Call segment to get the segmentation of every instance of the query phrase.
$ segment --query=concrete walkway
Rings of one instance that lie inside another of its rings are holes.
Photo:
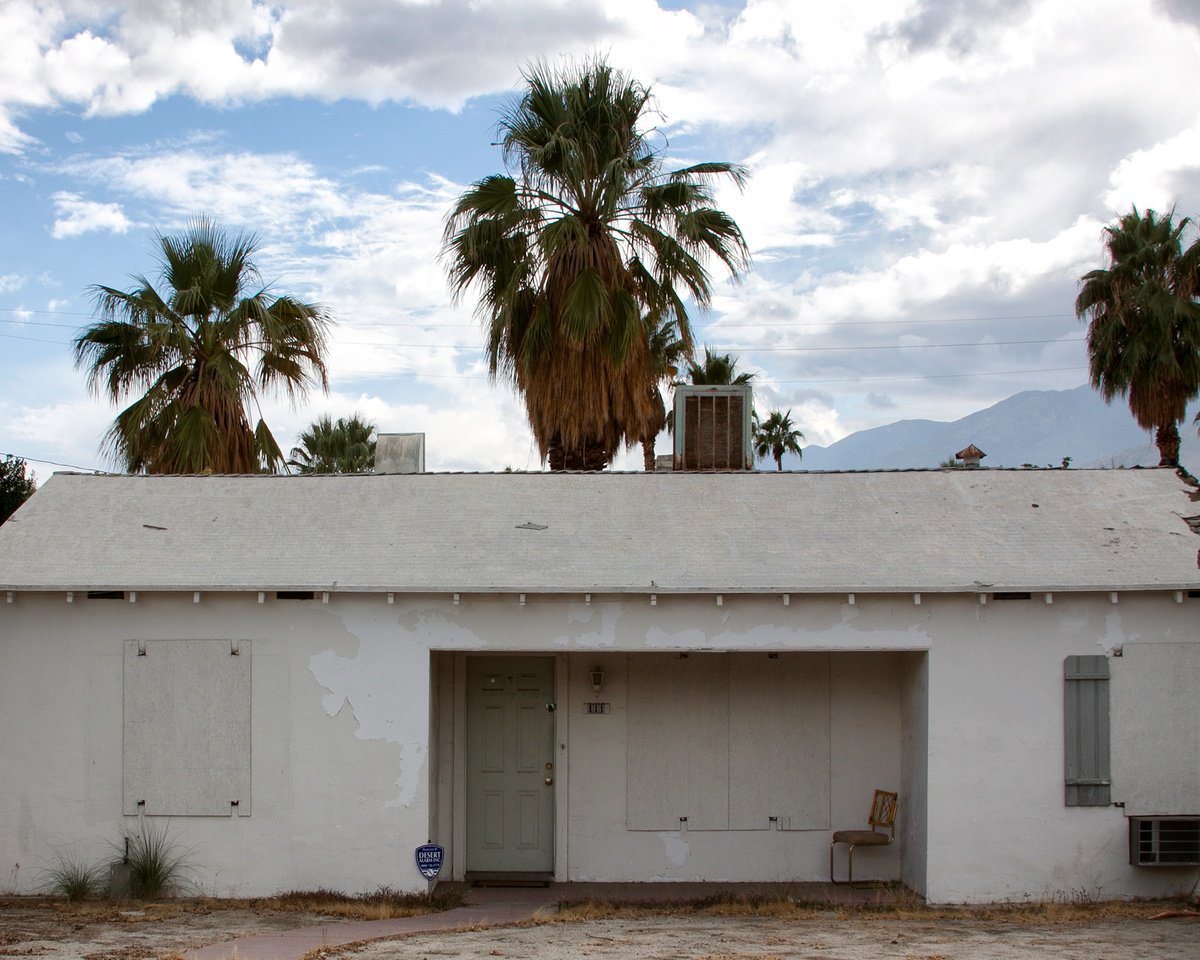
[[[465,889],[468,905],[444,912],[389,920],[338,922],[250,936],[197,948],[183,953],[184,960],[298,960],[314,949],[408,934],[463,930],[487,926],[502,926],[557,912],[559,903],[595,900],[650,902],[699,899],[720,894],[786,896],[805,902],[823,902],[832,904],[867,904],[891,902],[905,892],[900,888],[849,887],[818,883],[795,884],[645,883],[561,883],[543,887],[519,888],[490,887]]]

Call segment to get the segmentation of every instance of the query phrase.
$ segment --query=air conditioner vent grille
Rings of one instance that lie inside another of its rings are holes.
[[[1200,817],[1164,817],[1133,817],[1129,818],[1130,840],[1130,863],[1139,866],[1200,866]]]

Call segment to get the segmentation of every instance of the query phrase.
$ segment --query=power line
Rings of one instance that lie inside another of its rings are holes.
[[[12,457],[27,462],[43,463],[93,473],[103,473],[108,472],[97,468],[87,467],[59,462],[38,457],[19,454],[0,452],[0,457]]]
[[[1085,372],[1088,367],[1066,367],[1064,368],[1041,368],[1020,370],[990,371],[971,373],[933,374],[915,376],[893,377],[860,377],[805,380],[780,380],[772,382],[783,384],[849,383],[887,381],[916,381],[993,376],[1006,376],[1063,372]]]
[[[1044,314],[1004,315],[980,317],[956,317],[936,318],[812,321],[805,320],[772,322],[748,321],[743,322],[715,320],[706,325],[717,331],[729,328],[783,328],[908,325],[914,324],[981,323],[1047,319],[1074,319],[1075,313],[1048,313]],[[355,322],[355,326],[441,328],[477,328],[481,324],[414,321],[361,320]],[[15,307],[0,307],[0,312],[45,316],[75,316],[93,319],[96,314],[89,312],[43,310]],[[45,322],[1,319],[1,323],[23,323],[29,325],[54,326],[75,329],[79,324],[56,324]]]
[[[1045,344],[1056,343],[1073,343],[1084,342],[1084,338],[1058,338],[1005,341],[984,341],[951,343],[895,344],[873,346],[840,346],[786,347],[718,346],[711,349],[727,351],[738,351],[746,353],[809,352],[830,352],[951,348]]]
[[[1004,341],[989,340],[969,342],[825,346],[764,346],[725,344],[709,345],[712,350],[747,353],[770,353],[859,352],[868,351],[997,347],[1017,345],[1040,345],[1058,343],[1084,343],[1084,337],[1071,338],[1045,338]],[[391,343],[383,341],[368,341],[338,340],[335,345],[417,350],[451,350],[463,352],[480,353],[485,347],[466,344],[424,343]],[[4,333],[0,333],[0,338],[46,343],[67,344],[61,341]]]

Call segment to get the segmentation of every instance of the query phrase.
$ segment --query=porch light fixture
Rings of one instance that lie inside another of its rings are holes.
[[[599,666],[590,671],[590,678],[594,696],[598,698],[601,692],[601,688],[604,680],[604,672]]]

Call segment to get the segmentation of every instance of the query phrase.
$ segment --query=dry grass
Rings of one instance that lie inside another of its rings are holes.
[[[687,900],[642,901],[594,900],[560,904],[557,914],[535,918],[533,924],[564,923],[588,920],[645,918],[658,916],[765,917],[802,921],[806,919],[957,920],[1041,923],[1069,923],[1107,919],[1149,919],[1160,912],[1187,909],[1185,901],[1095,901],[1080,897],[1018,902],[1002,902],[980,905],[927,905],[914,896],[889,892],[871,903],[845,904],[801,900],[791,897],[723,895]]]
[[[123,901],[97,900],[73,902],[51,897],[0,897],[0,908],[31,908],[52,910],[64,917],[84,922],[101,922],[151,923],[186,913],[209,913],[238,910],[269,912],[306,913],[351,919],[390,919],[444,911],[463,905],[462,895],[455,890],[438,891],[430,898],[423,894],[400,893],[385,886],[375,891],[352,895],[333,890],[289,891],[265,898],[185,898],[154,901]]]
[[[212,901],[218,904],[237,903],[241,908],[287,912],[317,913],[326,915],[359,919],[390,919],[446,911],[463,905],[464,901],[461,893],[453,889],[435,891],[432,897],[417,893],[405,893],[383,886],[372,892],[351,895],[338,891],[323,889],[308,891],[287,891],[271,897],[239,901]]]

